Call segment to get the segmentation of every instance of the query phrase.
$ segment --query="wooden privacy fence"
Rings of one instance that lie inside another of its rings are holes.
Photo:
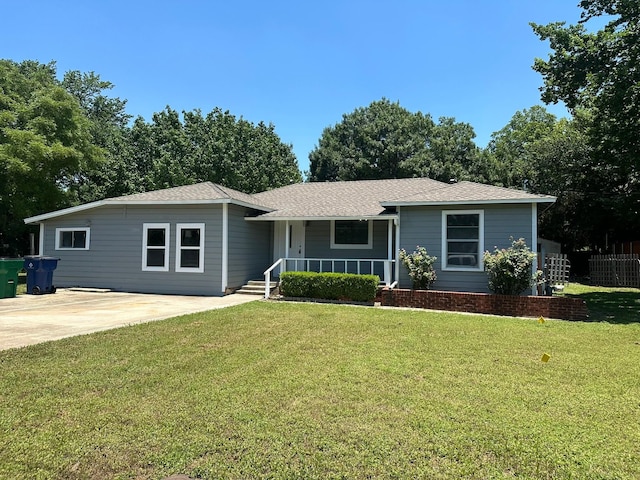
[[[592,255],[589,261],[589,266],[591,283],[596,285],[605,286],[640,287],[640,259],[638,255],[626,254],[620,254],[618,255]]]

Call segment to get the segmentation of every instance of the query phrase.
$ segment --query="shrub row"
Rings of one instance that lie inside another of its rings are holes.
[[[342,273],[289,272],[283,272],[280,276],[280,291],[284,296],[293,297],[302,297],[335,300],[345,300],[367,302],[371,301],[375,298],[380,280],[377,275],[362,275]]]

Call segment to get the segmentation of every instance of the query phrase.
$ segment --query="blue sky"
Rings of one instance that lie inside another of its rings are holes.
[[[498,0],[346,1],[324,0],[319,2],[283,1],[146,1],[3,1],[3,27],[0,31],[0,59],[56,61],[60,77],[67,70],[93,71],[116,86],[110,94],[128,100],[127,113],[150,120],[153,113],[170,106],[177,111],[199,109],[206,114],[216,106],[255,123],[272,122],[283,141],[292,144],[301,169],[308,169],[308,154],[316,146],[324,128],[338,123],[343,115],[385,97],[414,112],[453,117],[474,127],[478,146],[485,147],[492,133],[502,128],[516,111],[541,103],[538,91],[543,79],[531,69],[535,57],[547,58],[550,48],[533,34],[528,22],[545,24],[554,21],[578,22],[580,11],[577,0]],[[548,109],[559,116],[566,113],[560,105]]]

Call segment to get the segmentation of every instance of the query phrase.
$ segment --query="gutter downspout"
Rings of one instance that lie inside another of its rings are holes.
[[[223,296],[226,292],[228,281],[228,203],[222,203],[222,250],[221,254],[222,258],[221,267],[221,289]]]
[[[538,233],[537,230],[537,203],[532,203],[532,208],[531,212],[532,220],[532,243],[531,250],[535,255],[533,260],[532,269],[532,275],[535,275],[538,269],[538,263],[537,240]],[[538,291],[536,284],[532,288],[532,295],[536,296]]]
[[[397,218],[395,221],[395,232],[396,236],[395,251],[395,279],[394,283],[396,283],[397,287],[400,287],[399,279],[400,275],[399,253],[400,251],[400,212],[401,208],[399,205],[397,208]]]
[[[44,222],[40,222],[39,225],[40,229],[39,230],[38,253],[40,256],[44,255],[44,242],[45,226]]]

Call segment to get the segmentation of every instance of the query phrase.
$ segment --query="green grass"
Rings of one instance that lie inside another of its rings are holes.
[[[590,316],[590,320],[598,322],[605,321],[611,323],[626,324],[640,322],[640,289],[632,288],[591,286],[577,283],[569,283],[564,291],[562,295],[578,298],[585,300]]]
[[[18,284],[16,289],[16,293],[17,295],[26,294],[27,292],[26,279],[26,272],[22,271],[24,272],[19,272],[18,277]]]
[[[579,323],[530,320],[330,305],[257,302],[245,305],[0,352],[0,478],[128,479],[161,478],[180,472],[196,478],[399,478],[470,479],[532,478],[640,479],[640,324]],[[552,356],[547,364],[540,361],[543,352]]]

